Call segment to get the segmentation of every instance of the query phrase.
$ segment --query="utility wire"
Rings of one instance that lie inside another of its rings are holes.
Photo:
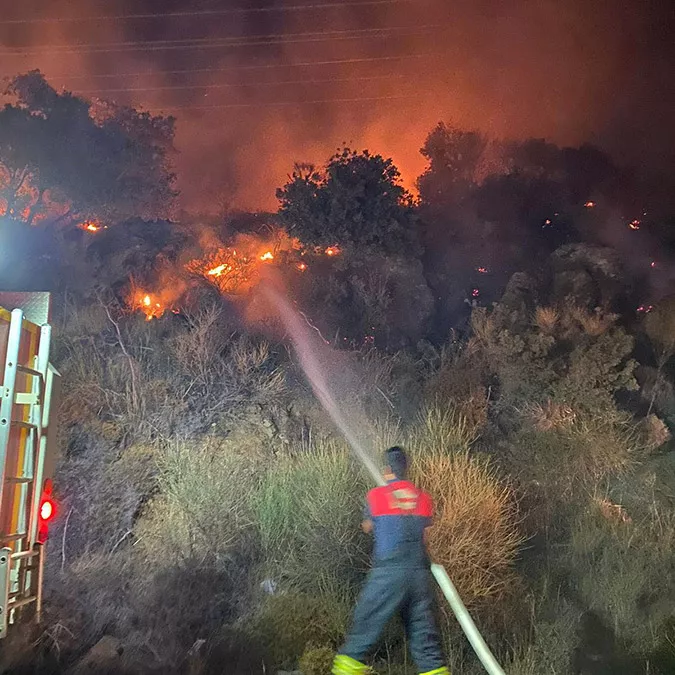
[[[352,7],[404,4],[410,4],[415,0],[362,0],[354,2],[332,2],[257,8],[236,8],[138,14],[99,15],[76,17],[43,17],[24,19],[8,19],[0,20],[0,25],[12,25],[46,23],[74,23],[96,21],[142,20],[161,18],[205,17],[262,13],[279,13],[293,11],[337,9],[348,9]]]
[[[49,77],[73,80],[81,80],[140,77],[150,75],[174,75],[244,71],[262,69],[313,67],[329,65],[336,65],[393,61],[407,59],[427,58],[436,55],[433,53],[423,53],[419,54],[405,54],[394,56],[370,57],[316,61],[308,61],[292,63],[239,64],[235,66],[212,68],[200,68],[176,70],[153,70],[152,73],[147,72],[116,73],[81,75],[57,73]]]
[[[209,37],[126,41],[122,42],[92,43],[72,43],[37,45],[21,45],[12,47],[12,49],[24,49],[47,50],[70,49],[75,47],[79,49],[148,46],[160,46],[189,43],[200,44],[212,42],[238,42],[248,40],[274,39],[288,37],[314,37],[350,34],[365,34],[375,32],[432,28],[441,24],[423,24],[419,25],[393,26],[379,26],[360,28],[308,31],[293,33],[271,33],[259,35],[207,36]]]
[[[24,50],[18,49],[0,52],[1,57],[15,57],[35,55],[90,54],[165,51],[192,49],[211,49],[303,43],[307,43],[387,37],[392,33],[404,33],[427,32],[444,24],[429,24],[431,25],[362,29],[347,31],[341,31],[286,34],[273,34],[256,38],[229,38],[196,40],[192,45],[189,40],[178,41],[182,44],[154,44],[150,42],[138,42],[136,46],[122,46],[109,48],[105,45],[86,45],[75,47],[62,47]]]
[[[301,101],[285,101],[258,103],[224,104],[202,105],[153,106],[163,111],[186,110],[211,110],[234,109],[275,107],[300,107],[306,105],[324,104],[345,103],[360,103],[365,102],[415,99],[419,101],[420,97],[419,91],[418,93],[407,95],[399,95],[368,97],[340,98],[320,99]]]
[[[106,88],[78,90],[77,94],[147,92],[158,91],[170,91],[231,88],[239,88],[245,86],[271,86],[332,83],[343,82],[353,82],[370,81],[386,79],[400,79],[407,76],[403,74],[387,73],[387,74],[341,78],[329,78],[315,79],[267,81],[231,83],[219,83],[200,85],[176,85],[149,87],[115,88]]]

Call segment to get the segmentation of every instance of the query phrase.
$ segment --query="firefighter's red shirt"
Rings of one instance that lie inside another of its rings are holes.
[[[374,564],[386,562],[407,563],[416,564],[426,562],[426,552],[424,544],[424,529],[430,526],[433,514],[433,503],[430,495],[416,487],[412,482],[405,480],[395,480],[384,486],[375,488],[368,493],[365,515],[373,521],[374,551]]]

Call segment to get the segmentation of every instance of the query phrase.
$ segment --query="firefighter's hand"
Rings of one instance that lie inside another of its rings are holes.
[[[371,533],[373,528],[373,524],[371,520],[370,519],[366,519],[362,522],[361,527],[364,533],[369,534]]]

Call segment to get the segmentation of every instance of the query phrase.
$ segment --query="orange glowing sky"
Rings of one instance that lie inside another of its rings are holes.
[[[29,17],[61,17],[59,22],[2,24],[0,74],[6,76],[39,67],[55,86],[175,114],[178,118],[177,157],[182,206],[214,213],[231,206],[256,209],[275,208],[275,192],[298,161],[322,163],[343,143],[392,156],[410,187],[425,165],[419,151],[427,132],[440,120],[465,128],[477,128],[497,137],[543,136],[560,143],[597,142],[628,157],[661,164],[674,158],[675,132],[671,121],[675,106],[672,77],[673,56],[666,3],[662,15],[644,3],[613,3],[606,0],[550,0],[441,0],[385,1],[377,4],[279,11],[282,6],[320,3],[316,0],[209,1],[186,3],[179,0],[144,1],[28,0],[2,16],[4,21]],[[65,18],[241,8],[256,6],[266,11],[204,16],[131,18],[70,22]],[[242,39],[273,35],[264,45],[213,46],[222,37]],[[340,99],[339,103],[281,106],[279,102],[322,101]],[[202,39],[183,48],[175,40]],[[297,35],[315,31],[311,41]]]

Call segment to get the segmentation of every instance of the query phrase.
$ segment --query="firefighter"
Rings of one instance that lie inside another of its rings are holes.
[[[432,511],[432,498],[407,479],[407,459],[405,451],[398,446],[386,450],[384,478],[387,483],[368,492],[363,530],[374,535],[373,564],[355,609],[351,630],[344,645],[335,657],[332,671],[333,675],[359,675],[371,672],[362,661],[375,645],[389,620],[399,611],[402,616],[413,659],[420,673],[424,675],[450,675],[449,669],[445,666],[433,612],[433,598],[430,574],[430,563],[426,548],[426,530],[431,525]]]

